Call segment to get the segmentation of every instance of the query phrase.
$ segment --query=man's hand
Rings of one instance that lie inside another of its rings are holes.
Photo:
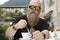
[[[49,31],[47,30],[43,30],[41,33],[45,34],[45,39],[48,39],[49,37]]]
[[[33,32],[32,36],[33,34],[33,39],[31,40],[43,40],[43,35],[40,31],[37,31]]]
[[[15,26],[16,29],[21,29],[25,27],[26,27],[27,23],[24,19],[20,20]]]

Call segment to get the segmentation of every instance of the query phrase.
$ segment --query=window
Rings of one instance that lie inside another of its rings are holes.
[[[47,0],[47,5],[48,3],[49,7],[53,5],[55,1],[56,0]]]
[[[42,3],[41,7],[42,5],[41,9],[42,7],[42,12],[44,12],[45,8],[45,4],[44,0],[42,0],[42,1],[41,5]]]

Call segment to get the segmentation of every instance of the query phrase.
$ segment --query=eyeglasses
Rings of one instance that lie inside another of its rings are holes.
[[[32,5],[28,7],[33,10],[35,9],[36,10],[40,10],[42,8],[38,6],[32,6]]]

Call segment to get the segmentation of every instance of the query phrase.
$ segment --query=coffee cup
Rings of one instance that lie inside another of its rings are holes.
[[[21,33],[23,38],[26,39],[27,39],[31,38],[31,34],[29,33],[24,32],[22,33]]]

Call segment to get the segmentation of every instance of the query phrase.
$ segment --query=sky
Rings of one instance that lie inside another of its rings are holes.
[[[1,5],[8,1],[9,0],[0,0],[0,5]]]

